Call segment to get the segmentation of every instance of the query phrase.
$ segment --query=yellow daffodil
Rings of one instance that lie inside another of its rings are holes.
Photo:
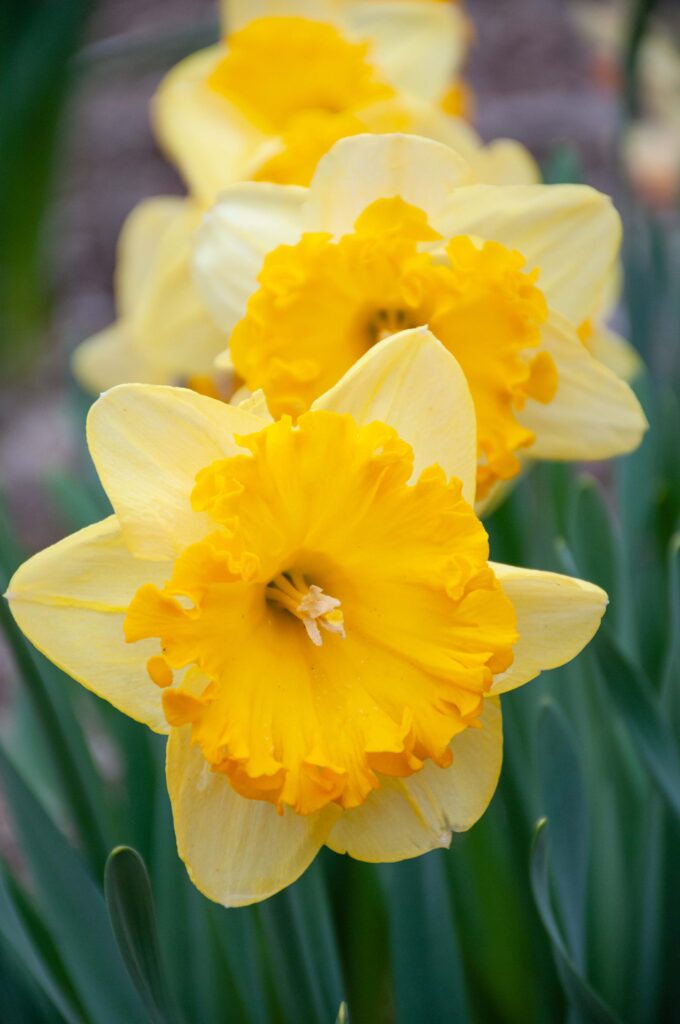
[[[426,324],[461,364],[470,384],[478,419],[478,499],[487,499],[497,483],[510,480],[519,472],[521,455],[536,459],[600,459],[630,451],[638,445],[647,422],[631,389],[589,354],[577,331],[586,320],[594,321],[618,253],[621,224],[608,198],[585,186],[470,186],[467,164],[451,150],[430,140],[402,135],[353,137],[339,142],[321,162],[309,189],[252,183],[226,190],[201,229],[195,253],[197,279],[219,325],[231,333],[230,356],[236,371],[250,389],[262,388],[274,416],[302,413],[381,337],[407,327]]]
[[[308,184],[320,156],[340,137],[378,129],[374,122],[388,115],[406,117],[403,105],[411,101],[436,104],[444,95],[464,53],[468,33],[466,20],[456,5],[408,0],[388,3],[345,0],[229,0],[223,5],[226,42],[188,57],[166,76],[153,101],[153,119],[159,141],[185,178],[193,195],[209,204],[221,188],[236,181],[253,179]]]
[[[224,348],[225,336],[214,324],[192,282],[190,268],[190,257],[194,234],[203,214],[201,208],[190,200],[177,197],[159,197],[141,202],[128,217],[120,236],[116,267],[115,294],[118,317],[116,322],[77,347],[73,359],[73,370],[86,390],[97,393],[119,383],[133,382],[152,383],[193,383],[199,390],[214,386],[216,355]]]
[[[118,318],[115,323],[78,345],[72,360],[74,374],[85,389],[95,395],[117,384],[129,382],[187,384],[200,391],[223,396],[230,394],[231,377],[215,373],[214,360],[225,348],[226,334],[215,326],[194,283],[190,264],[195,235],[206,209],[197,199],[174,197],[159,197],[141,202],[129,216],[123,228],[118,245],[115,287]],[[409,127],[416,132],[436,139],[461,153],[470,166],[470,173],[476,182],[494,184],[530,184],[541,180],[538,168],[524,147],[512,140],[498,140],[485,146],[469,125],[441,113],[429,104],[412,101],[400,105],[386,104],[375,110],[374,129],[389,132]]]
[[[312,19],[308,43],[320,63],[314,72],[322,87],[355,89],[355,66],[350,64],[344,86],[330,74],[325,46],[332,44],[340,61],[346,49],[356,58],[361,45],[341,40],[335,24],[348,26],[354,35],[364,25],[395,80],[401,75],[403,88],[381,85],[372,102],[359,113],[329,113],[303,104],[309,82],[300,70],[297,47],[304,44],[299,33],[285,34],[283,52],[289,47],[290,74],[284,73],[289,96],[302,104],[282,138],[264,140],[257,131],[259,157],[245,163],[234,155],[234,112],[227,101],[206,84],[206,75],[229,73],[230,63],[224,64],[224,46],[194,55],[172,72],[155,101],[157,125],[192,189],[191,198],[162,197],[142,202],[129,216],[120,238],[116,276],[117,321],[76,348],[72,369],[82,385],[93,394],[122,382],[183,383],[215,395],[228,394],[231,382],[215,378],[213,359],[224,347],[224,338],[212,326],[193,284],[189,257],[197,224],[221,187],[249,177],[307,182],[320,156],[341,136],[369,129],[374,132],[407,131],[432,137],[464,154],[477,181],[498,184],[528,183],[539,180],[538,168],[523,146],[509,140],[498,140],[485,147],[472,128],[460,119],[446,115],[435,103],[419,98],[433,91],[420,87],[428,42],[436,34],[438,59],[442,69],[459,62],[464,34],[460,15],[446,11],[427,14],[413,9],[434,2],[367,3],[363,0],[344,0],[340,3],[225,5],[224,23],[241,27],[262,16],[309,15]],[[256,85],[261,81],[261,56],[236,48],[236,78],[241,83],[241,62],[252,59]],[[274,102],[285,102],[279,84],[270,82]],[[277,50],[276,67],[281,68],[281,54]],[[254,133],[251,125],[243,139]],[[235,120],[244,127],[241,114]],[[193,80],[198,68],[200,82]]]
[[[557,575],[489,563],[487,537],[470,504],[474,496],[476,453],[474,410],[464,376],[452,356],[424,328],[392,336],[376,346],[296,423],[264,417],[258,398],[238,408],[180,388],[125,384],[106,393],[93,405],[88,422],[88,446],[115,513],[31,558],[15,573],[7,595],[17,622],[32,642],[60,667],[122,711],[167,736],[167,779],[179,851],[196,885],[210,898],[231,907],[270,896],[299,876],[323,844],[367,861],[397,861],[449,844],[452,831],[466,830],[484,813],[496,786],[503,754],[499,695],[576,656],[596,630],[608,599],[598,587]]]

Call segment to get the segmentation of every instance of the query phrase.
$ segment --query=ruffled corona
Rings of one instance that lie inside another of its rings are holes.
[[[370,60],[370,44],[348,40],[333,24],[299,17],[264,17],[252,21],[229,37],[227,50],[208,76],[208,87],[227,100],[261,130],[280,136],[280,149],[255,172],[255,180],[308,184],[320,157],[339,139],[366,129],[355,113],[372,103],[392,99],[395,90],[382,79]]]
[[[149,675],[163,690],[165,714],[171,726],[191,725],[192,735],[213,770],[225,774],[239,794],[309,814],[333,802],[346,809],[360,805],[379,784],[379,776],[407,777],[429,760],[443,767],[449,764],[451,738],[476,723],[494,676],[510,667],[516,634],[515,611],[488,565],[487,534],[461,495],[461,484],[434,465],[412,483],[413,451],[391,428],[377,422],[360,428],[350,416],[314,410],[302,415],[295,426],[289,416],[239,441],[247,452],[212,464],[198,474],[192,497],[194,511],[208,514],[215,530],[181,554],[165,587],[143,586],[130,604],[124,628],[128,643],[158,637],[163,652],[148,663]],[[177,686],[168,685],[177,672],[191,666]]]
[[[477,497],[482,498],[496,481],[511,479],[521,468],[516,453],[532,444],[535,435],[516,418],[528,399],[548,404],[555,395],[559,378],[552,357],[541,349],[541,328],[547,317],[547,305],[537,282],[538,272],[526,273],[522,255],[495,242],[480,243],[463,236],[452,239],[444,250],[432,248],[440,237],[431,228],[423,211],[395,197],[374,202],[357,219],[354,232],[337,239],[326,233],[306,233],[296,245],[280,246],[266,257],[259,279],[260,288],[250,299],[245,318],[233,329],[230,346],[235,369],[251,389],[263,388],[273,415],[304,413],[318,395],[329,388],[376,342],[391,332],[426,324],[457,359],[468,379],[477,413],[479,461]]]

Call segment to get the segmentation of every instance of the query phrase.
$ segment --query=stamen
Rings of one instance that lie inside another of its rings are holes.
[[[321,646],[323,640],[319,626],[329,632],[345,637],[343,613],[340,609],[341,604],[340,600],[324,593],[321,587],[314,584],[308,585],[302,575],[295,572],[278,574],[266,588],[267,599],[280,605],[301,620],[309,637],[316,646]]]

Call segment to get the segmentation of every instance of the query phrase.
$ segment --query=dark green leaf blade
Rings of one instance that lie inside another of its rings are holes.
[[[143,1024],[145,1016],[141,1003],[129,979],[112,935],[103,897],[83,865],[0,748],[0,777],[19,838],[31,872],[44,921],[60,951],[65,966],[88,1014],[96,1024]]]
[[[542,819],[537,825],[532,846],[531,861],[531,880],[535,901],[543,924],[549,936],[556,964],[567,998],[578,1015],[578,1019],[586,1024],[616,1024],[618,1018],[586,981],[567,952],[554,915],[550,899],[548,875],[546,820]]]
[[[543,811],[550,823],[552,873],[568,948],[577,965],[582,968],[584,960],[584,912],[586,900],[587,860],[587,827],[586,798],[579,761],[566,717],[553,702],[547,700],[540,709],[537,725],[537,760]]]
[[[463,1023],[471,1019],[461,963],[461,955],[442,853],[434,852],[399,864],[382,866],[379,875],[387,890],[391,956],[397,1020],[402,1024],[409,1024],[413,1021],[426,1021],[436,1024],[452,1021]]]
[[[131,848],[122,846],[114,849],[108,858],[105,871],[105,894],[112,926],[120,951],[131,978],[154,1024],[168,1024],[179,1021],[179,1015],[174,1005],[165,979],[158,939],[150,882],[145,864],[138,852]]]
[[[629,732],[641,761],[646,765],[651,777],[675,814],[680,818],[680,755],[672,732],[662,712],[656,695],[644,672],[628,658],[618,646],[608,630],[603,626],[595,640],[594,647],[600,667],[613,701]]]

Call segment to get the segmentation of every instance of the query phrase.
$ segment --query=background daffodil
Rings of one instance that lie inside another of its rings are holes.
[[[470,385],[478,417],[478,498],[487,498],[496,485],[517,476],[520,456],[542,459],[598,459],[635,449],[647,424],[631,388],[589,354],[578,333],[599,309],[619,251],[620,221],[608,198],[586,186],[471,186],[469,167],[454,151],[429,140],[401,134],[342,139],[322,160],[309,189],[252,183],[228,189],[207,217],[195,249],[196,279],[219,325],[231,335],[229,358],[249,389],[263,388],[273,415],[301,413],[379,338],[405,327],[427,324],[460,362]]]
[[[375,46],[392,85],[382,84],[370,104],[351,114],[328,113],[305,105],[305,89],[294,88],[294,104],[300,107],[286,133],[287,141],[259,141],[258,156],[245,165],[234,149],[234,110],[206,84],[202,70],[196,83],[192,77],[205,66],[213,73],[225,54],[223,45],[192,56],[174,70],[159,91],[153,110],[162,140],[168,134],[167,150],[185,176],[192,194],[184,199],[163,196],[143,201],[129,214],[119,241],[116,275],[117,321],[76,347],[72,366],[78,381],[93,395],[122,382],[185,384],[214,395],[227,396],[232,383],[214,372],[213,359],[224,347],[224,337],[212,325],[193,283],[189,260],[196,228],[221,187],[250,177],[307,183],[320,156],[340,137],[361,131],[384,132],[407,131],[437,139],[465,156],[476,181],[500,184],[539,181],[538,167],[521,144],[503,139],[484,146],[472,127],[460,118],[447,115],[424,87],[423,68],[444,82],[446,68],[460,64],[466,32],[461,14],[448,9],[428,12],[418,8],[441,6],[433,2],[368,3],[357,0],[338,4],[225,4],[223,25],[238,29],[258,17],[304,16],[313,20],[312,33],[365,32],[378,41]],[[282,51],[299,45],[298,32],[284,33]],[[262,55],[250,54],[237,59],[253,60],[258,82],[261,75]],[[433,65],[427,49],[435,36],[438,58]],[[288,77],[295,82],[304,77],[297,63]],[[332,77],[323,63],[320,89]],[[236,120],[250,136],[254,131],[239,114]],[[356,58],[356,44],[339,42],[340,56],[347,45]],[[273,82],[274,96],[282,92]]]
[[[409,100],[436,104],[443,96],[464,55],[468,33],[467,22],[458,8],[448,4],[413,2],[386,3],[289,0],[248,3],[233,0],[222,5],[227,42],[195,54],[181,62],[164,78],[153,102],[153,120],[160,143],[181,172],[194,196],[209,204],[221,188],[230,183],[255,177],[285,183],[308,183],[320,156],[340,137],[377,128],[386,117],[408,117]]]
[[[375,347],[295,425],[288,418],[273,423],[259,413],[258,401],[238,408],[186,390],[140,385],[116,387],[93,405],[88,424],[89,447],[114,514],[31,558],[13,577],[7,593],[16,622],[39,649],[83,684],[155,731],[168,733],[167,778],[179,851],[194,882],[209,898],[230,906],[255,903],[291,883],[324,845],[368,861],[396,861],[448,844],[452,831],[466,830],[483,814],[497,783],[503,753],[499,695],[574,657],[595,633],[608,599],[600,588],[567,577],[489,563],[486,535],[472,509],[476,464],[475,418],[468,386],[455,360],[427,330],[395,334]]]

